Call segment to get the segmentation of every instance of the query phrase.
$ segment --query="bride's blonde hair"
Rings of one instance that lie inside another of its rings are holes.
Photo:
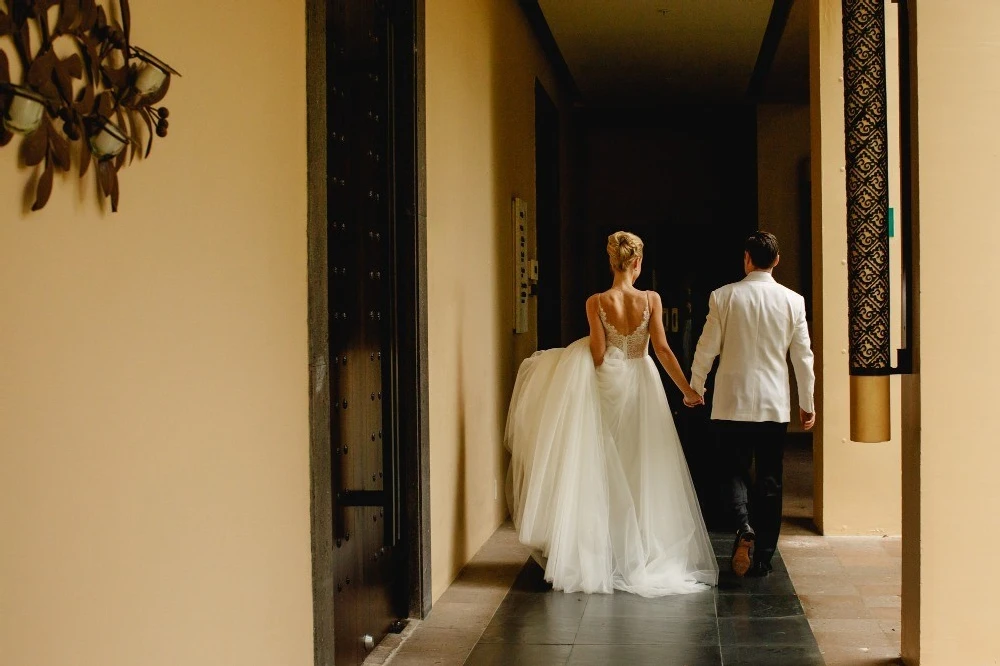
[[[643,241],[635,234],[619,230],[608,237],[607,248],[611,268],[615,271],[623,272],[634,266],[636,261],[643,256]]]

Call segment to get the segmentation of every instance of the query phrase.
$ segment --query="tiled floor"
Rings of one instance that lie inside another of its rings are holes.
[[[790,447],[786,454],[786,498],[784,504],[785,521],[779,547],[818,643],[828,666],[880,666],[899,663],[900,635],[901,539],[897,537],[821,537],[812,526],[812,457],[809,449]]]
[[[444,594],[436,601],[430,615],[413,630],[412,634],[386,662],[395,666],[461,666],[468,657],[530,556],[530,551],[518,542],[512,526],[508,523],[500,527],[469,563]]]
[[[786,460],[786,520],[773,575],[765,579],[737,579],[730,574],[725,559],[732,544],[729,536],[713,536],[723,573],[718,590],[700,594],[649,600],[627,595],[569,595],[544,590],[539,567],[529,559],[529,551],[518,543],[510,524],[501,527],[436,603],[428,618],[418,625],[386,661],[394,666],[510,664],[521,666],[560,664],[648,664],[668,665],[735,664],[865,666],[896,664],[899,656],[900,542],[898,538],[826,538],[816,535],[810,520],[812,513],[811,458],[808,449],[790,448]]]
[[[532,560],[528,561],[465,663],[471,666],[514,664],[520,666],[634,664],[672,664],[692,666],[718,666],[724,664],[772,666],[810,666],[824,663],[780,558],[775,558],[775,572],[766,579],[739,579],[724,570],[718,588],[697,594],[648,599],[622,593],[610,595],[565,594],[548,592],[541,568]],[[733,542],[727,534],[712,538],[718,555],[725,559]]]

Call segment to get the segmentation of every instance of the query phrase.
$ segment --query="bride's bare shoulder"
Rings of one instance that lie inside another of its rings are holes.
[[[602,292],[592,294],[587,300],[586,303],[586,308],[588,312],[592,311],[596,312],[599,308],[603,307],[602,304],[602,298],[605,294]]]
[[[588,321],[590,321],[592,326],[600,319],[600,313],[601,307],[599,299],[600,294],[594,294],[586,300],[585,308]]]

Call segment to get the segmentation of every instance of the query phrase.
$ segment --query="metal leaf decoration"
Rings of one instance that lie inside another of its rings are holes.
[[[25,167],[41,169],[35,187],[33,211],[43,208],[50,198],[55,170],[70,172],[73,152],[79,153],[79,177],[85,177],[93,160],[99,193],[110,200],[112,211],[117,211],[120,195],[118,172],[138,155],[142,158],[149,157],[154,136],[167,136],[169,110],[161,105],[173,77],[181,74],[145,50],[131,44],[132,16],[128,0],[10,0],[0,4],[0,37],[10,37],[14,48],[11,53],[0,49],[0,147],[7,145],[16,135],[24,135],[20,143],[20,156]],[[22,81],[11,81],[9,58],[19,61]],[[60,41],[62,54],[66,43],[73,44],[73,52],[61,58],[53,46]],[[37,49],[33,50],[31,34],[42,36]]]

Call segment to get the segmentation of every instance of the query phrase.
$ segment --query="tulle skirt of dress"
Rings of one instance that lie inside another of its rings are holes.
[[[508,415],[505,443],[512,456],[507,481],[507,496],[520,541],[539,551],[545,559],[545,576],[555,589],[568,592],[609,593],[616,589],[650,597],[699,591],[717,583],[718,567],[659,375],[649,356],[628,360],[618,348],[609,347],[601,367],[594,367],[587,337],[565,348],[542,351],[525,360],[519,370]]]

